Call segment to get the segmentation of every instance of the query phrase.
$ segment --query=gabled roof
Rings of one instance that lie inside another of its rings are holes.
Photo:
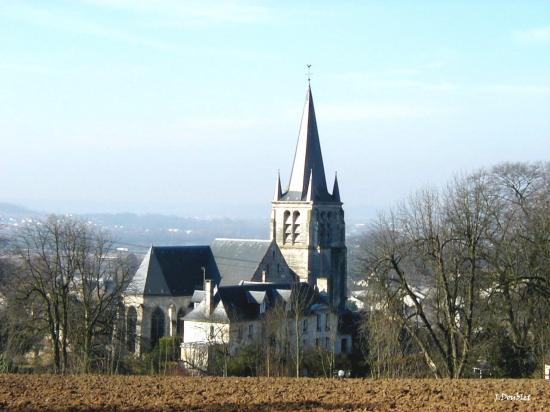
[[[205,295],[205,291],[203,290],[195,290],[192,296],[192,297],[191,301],[194,303],[199,303],[204,299]]]
[[[183,320],[207,322],[212,320],[223,322],[222,312],[227,317],[227,321],[237,322],[260,319],[262,315],[260,308],[263,302],[266,306],[266,311],[281,302],[292,305],[298,295],[308,303],[308,307],[303,309],[305,313],[315,310],[328,308],[326,300],[312,287],[305,283],[298,284],[294,287],[290,284],[264,283],[257,282],[223,287],[219,287],[214,297],[215,310],[212,315],[208,315],[204,301],[186,316]]]
[[[212,242],[211,249],[219,269],[221,276],[220,286],[238,285],[241,280],[252,280],[267,252],[274,242],[266,240],[228,239],[223,239],[219,238]]]
[[[193,296],[194,290],[203,288],[203,266],[205,270],[206,278],[219,282],[220,274],[209,246],[152,246],[146,254],[129,287],[128,293],[142,295]]]
[[[216,306],[212,314],[209,315],[207,309],[204,299],[200,304],[189,313],[183,317],[183,321],[194,321],[205,322],[205,321],[217,323],[229,323],[229,318],[223,304],[219,303]]]
[[[290,302],[291,294],[291,290],[289,289],[276,289],[277,294],[278,294],[283,301],[287,303]]]
[[[265,302],[266,295],[266,291],[252,291],[248,291],[249,298],[252,302],[257,304],[259,305]]]
[[[290,179],[287,191],[275,200],[288,201],[303,201],[308,200],[313,201],[332,202],[333,198],[328,192],[322,155],[311,89],[311,87],[308,87],[304,108],[301,121],[297,145]],[[306,199],[309,190],[312,199]]]

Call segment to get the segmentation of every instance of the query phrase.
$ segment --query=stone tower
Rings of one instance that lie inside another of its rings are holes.
[[[303,281],[315,285],[327,293],[331,306],[336,309],[343,309],[345,305],[347,268],[344,213],[340,199],[337,177],[335,177],[332,193],[328,192],[315,114],[311,88],[308,88],[290,180],[286,191],[282,190],[280,176],[278,176],[272,205],[270,233],[271,239],[276,241],[288,264]]]

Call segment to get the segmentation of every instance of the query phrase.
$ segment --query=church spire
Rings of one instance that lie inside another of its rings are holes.
[[[322,156],[311,89],[308,85],[306,100],[303,112],[293,165],[288,190],[288,194],[300,200],[304,199],[307,193],[308,189],[311,190],[312,200],[318,200],[323,201],[330,200],[328,193]],[[311,187],[309,188],[309,179],[312,183]]]
[[[332,193],[332,197],[335,202],[339,202],[341,201],[340,197],[338,181],[337,177],[337,173],[335,173],[335,177],[333,189]]]

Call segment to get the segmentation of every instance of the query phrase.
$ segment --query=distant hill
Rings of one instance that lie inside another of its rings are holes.
[[[6,215],[14,215],[23,214],[27,215],[34,214],[34,215],[39,214],[36,212],[21,206],[10,203],[2,202],[0,202],[0,216],[5,214]]]
[[[95,225],[109,231],[120,247],[126,247],[130,250],[140,252],[152,244],[159,245],[174,245],[209,244],[216,237],[254,238],[268,238],[268,219],[238,219],[218,218],[206,219],[182,217],[173,215],[120,213],[113,214],[105,213],[89,213],[87,214],[74,214],[70,216],[92,222]],[[32,223],[33,219],[46,217],[49,213],[39,212],[9,203],[0,203],[0,223],[8,233],[24,225]]]

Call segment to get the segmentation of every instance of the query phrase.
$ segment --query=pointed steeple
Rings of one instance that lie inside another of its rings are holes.
[[[341,202],[340,197],[338,181],[337,177],[337,173],[335,173],[335,177],[333,189],[332,194],[333,201],[337,202]]]
[[[280,172],[278,169],[277,176],[276,186],[275,190],[274,197],[273,201],[278,201],[281,199],[282,195],[282,191],[280,177]]]
[[[308,85],[305,105],[303,111],[296,150],[290,179],[288,189],[288,195],[297,200],[303,200],[307,193],[309,186],[313,200],[329,201],[330,197],[328,193],[322,156],[311,89]],[[310,188],[309,180],[313,183]]]

